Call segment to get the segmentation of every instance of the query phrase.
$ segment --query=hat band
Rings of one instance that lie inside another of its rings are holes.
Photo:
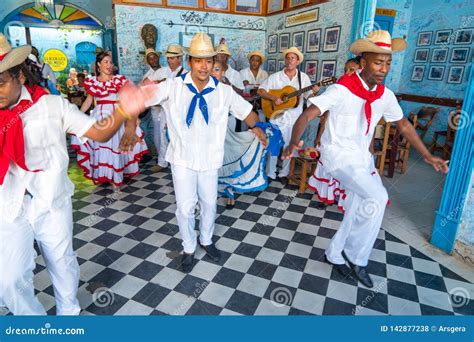
[[[374,44],[380,47],[386,47],[391,48],[392,45],[388,43],[378,42],[374,42]]]
[[[166,51],[165,53],[169,54],[173,54],[177,55],[180,53],[176,52]]]
[[[4,61],[3,60],[8,54],[11,50],[6,53],[2,55],[0,55],[0,61]]]

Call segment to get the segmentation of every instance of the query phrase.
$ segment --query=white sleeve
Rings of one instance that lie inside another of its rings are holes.
[[[270,76],[259,86],[259,89],[263,89],[267,91],[268,91],[275,88],[274,84],[273,86],[273,81],[275,77],[274,74]]]
[[[394,94],[391,90],[386,89],[386,93],[388,91],[386,99],[386,103],[385,110],[383,116],[386,122],[392,122],[397,121],[403,118],[403,112]]]
[[[249,115],[252,110],[252,105],[248,102],[242,97],[238,94],[229,86],[229,90],[227,95],[226,97],[230,99],[230,101],[229,112],[235,117],[240,120],[243,120]]]
[[[160,104],[164,101],[168,99],[170,92],[171,87],[173,84],[173,79],[168,79],[158,84],[154,84],[143,87],[145,92],[151,92],[152,94],[151,98],[145,103],[145,107],[150,107],[155,106]]]
[[[247,69],[242,69],[239,73],[242,81],[250,81],[247,78],[248,73],[247,72],[246,73]]]
[[[234,75],[235,79],[234,82],[235,82],[234,86],[242,90],[246,89],[245,88],[242,78],[239,72],[235,71],[234,70]]]
[[[76,135],[81,141],[83,143],[88,140],[84,136],[87,131],[96,123],[96,119],[93,118],[80,111],[76,105],[72,104],[64,98],[57,96],[57,97],[61,111],[63,127],[64,132],[67,133]]]
[[[314,105],[320,109],[321,115],[328,110],[332,110],[344,99],[341,99],[342,92],[338,87],[337,85],[330,85],[323,94],[313,97],[308,99],[309,103]]]
[[[311,82],[308,75],[307,74],[302,72],[301,74],[302,78],[302,88],[304,88],[310,86],[311,86]],[[304,97],[307,99],[313,95],[313,94],[312,90],[310,90],[305,93],[304,92]]]

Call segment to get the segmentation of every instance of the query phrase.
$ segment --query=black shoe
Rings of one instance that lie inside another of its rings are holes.
[[[226,205],[226,209],[231,210],[235,207],[235,203],[232,204],[228,203]]]
[[[283,186],[286,187],[288,184],[288,177],[280,177],[280,181]]]
[[[182,270],[184,273],[189,273],[193,269],[194,253],[192,254],[188,254],[183,252],[181,260],[181,264]]]
[[[352,268],[353,274],[364,286],[368,288],[372,288],[373,286],[373,282],[368,272],[366,267],[356,265],[350,262],[344,252],[343,251],[343,256],[346,260],[351,268]]]
[[[333,266],[334,270],[335,268],[337,272],[345,278],[347,277],[348,278],[355,280],[351,275],[352,271],[347,265],[343,264],[335,264],[331,262],[328,260],[326,255],[324,255],[325,262]]]
[[[206,252],[207,256],[209,256],[212,260],[216,261],[216,262],[220,260],[221,254],[221,253],[215,246],[215,244],[212,244],[205,246],[201,244],[200,245]]]

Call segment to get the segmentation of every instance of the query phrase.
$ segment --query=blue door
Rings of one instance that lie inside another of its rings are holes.
[[[96,59],[95,51],[97,46],[93,43],[89,42],[79,42],[75,47],[76,56],[76,60],[77,64],[81,65],[90,72],[90,66],[92,62]]]

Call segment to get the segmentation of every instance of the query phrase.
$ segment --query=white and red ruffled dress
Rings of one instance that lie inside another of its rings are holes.
[[[122,137],[125,131],[124,123],[109,141],[102,143],[90,140],[83,144],[80,143],[78,138],[73,136],[71,142],[71,147],[77,151],[77,159],[79,167],[84,171],[84,175],[87,179],[91,179],[95,184],[108,183],[112,183],[116,186],[122,185],[124,178],[129,178],[139,174],[139,163],[143,155],[149,152],[145,143],[137,143],[132,152],[124,153],[119,151],[119,145]],[[84,81],[83,86],[88,94],[92,95],[96,102],[96,106],[91,112],[91,117],[100,120],[109,116],[113,113],[118,97],[118,93],[121,88],[127,81],[125,77],[121,75],[117,75],[107,82],[98,81],[96,77],[89,77]],[[136,134],[141,137],[144,135],[143,131],[137,126]]]

